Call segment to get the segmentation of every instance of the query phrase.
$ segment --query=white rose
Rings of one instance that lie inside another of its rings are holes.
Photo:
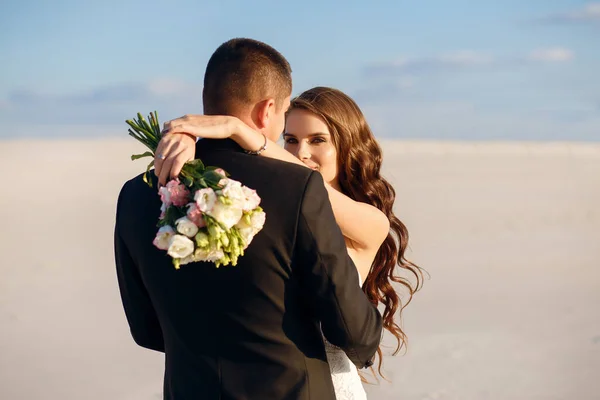
[[[244,211],[251,211],[258,207],[262,199],[257,195],[256,191],[245,186],[243,186],[242,189],[244,197],[243,208]]]
[[[252,240],[255,234],[254,230],[250,224],[248,224],[248,220],[252,221],[251,220],[249,215],[245,214],[241,220],[235,226],[239,232],[244,244],[243,248],[246,249]]]
[[[190,238],[195,236],[198,232],[198,227],[196,224],[186,217],[182,217],[175,221],[178,232]]]
[[[235,205],[226,205],[218,201],[207,214],[215,218],[218,222],[222,224],[228,229],[237,224],[242,216],[242,209]]]
[[[158,249],[165,250],[169,249],[170,241],[171,237],[176,233],[171,226],[166,225],[166,226],[161,227],[158,231],[153,243]]]
[[[207,261],[214,262],[219,260],[224,257],[224,253],[222,249],[214,247],[211,247],[211,249],[207,256]]]
[[[225,256],[223,250],[213,245],[208,248],[197,248],[194,254],[194,258],[198,261],[203,261],[214,262],[219,260]]]
[[[251,242],[253,238],[263,227],[266,220],[266,214],[262,211],[258,211],[251,214],[245,214],[235,226],[238,230],[242,239],[244,242],[244,249],[246,249]]]
[[[210,250],[206,248],[197,248],[194,253],[194,259],[197,261],[208,261],[208,254]]]
[[[194,256],[193,254],[192,254],[188,256],[181,259],[180,258],[179,265],[184,265],[197,261]]]
[[[245,195],[240,182],[235,180],[229,179],[223,179],[219,182],[221,183],[225,180],[225,185],[222,190],[222,194],[231,200],[235,204],[241,206],[245,199]]]
[[[255,234],[260,231],[263,227],[266,220],[266,215],[264,211],[258,211],[251,214],[251,226]]]
[[[169,248],[167,252],[173,258],[178,258],[182,259],[192,254],[194,250],[194,244],[192,240],[185,236],[176,234],[171,237]]]
[[[213,207],[217,201],[217,197],[215,192],[210,188],[205,188],[197,190],[194,196],[194,200],[195,200],[198,207],[202,212],[206,213],[210,211]]]
[[[243,249],[245,250],[250,244],[254,236],[254,232],[250,226],[247,226],[243,228],[238,228],[238,230],[243,241]]]

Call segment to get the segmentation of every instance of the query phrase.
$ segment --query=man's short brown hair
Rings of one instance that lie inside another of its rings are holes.
[[[278,111],[283,105],[284,99],[291,95],[292,85],[291,68],[287,60],[277,50],[266,44],[256,40],[244,38],[236,38],[223,43],[213,54],[208,62],[204,78],[203,103],[205,114],[233,114],[238,106],[252,105],[269,98],[274,98]]]

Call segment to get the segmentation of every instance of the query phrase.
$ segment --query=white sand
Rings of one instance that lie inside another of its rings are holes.
[[[482,399],[597,399],[600,392],[600,152],[600,145],[584,144],[385,142],[385,172],[397,188],[399,214],[411,231],[411,258],[427,269],[432,277],[407,309],[404,324],[411,341],[407,355],[386,358],[385,371],[392,382],[368,387],[370,399],[455,399],[459,400]],[[163,355],[137,347],[131,339],[120,302],[114,271],[112,240],[115,198],[123,182],[146,167],[143,160],[132,162],[127,157],[142,148],[131,139],[92,141],[0,141],[0,167],[5,178],[0,204],[1,229],[0,330],[0,398],[14,400],[51,399],[136,400],[161,398]]]

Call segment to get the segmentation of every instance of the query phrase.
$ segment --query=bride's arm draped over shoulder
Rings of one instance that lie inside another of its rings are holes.
[[[389,221],[383,212],[368,204],[356,201],[337,190],[325,182],[336,220],[346,238],[352,241],[353,247],[359,250],[372,250],[377,251],[389,232]],[[262,134],[254,130],[234,117],[236,122],[230,137],[243,148],[249,150],[259,149],[264,143],[264,138]],[[302,161],[273,141],[268,139],[267,148],[260,154],[263,156],[297,164],[307,167]]]
[[[177,176],[185,162],[193,159],[195,148],[195,139],[189,136],[204,138],[215,139],[231,138],[246,150],[257,150],[263,146],[265,137],[237,118],[229,116],[217,116],[191,115],[167,122],[163,131],[164,136],[156,152],[155,167],[160,183],[165,184],[168,176]],[[368,204],[356,201],[345,195],[326,183],[326,187],[336,220],[344,236],[351,241],[352,247],[358,250],[363,250],[373,256],[377,251],[389,232],[389,221],[383,212]],[[267,147],[260,155],[308,167],[300,160],[273,141],[268,139]],[[365,277],[368,271],[361,271]],[[161,159],[161,155],[166,158]]]

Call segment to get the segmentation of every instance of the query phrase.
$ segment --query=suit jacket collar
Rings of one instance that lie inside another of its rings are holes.
[[[209,153],[215,151],[223,151],[242,152],[244,151],[236,142],[231,139],[199,139],[196,144],[196,152],[195,154],[196,158],[201,158],[201,156]]]

